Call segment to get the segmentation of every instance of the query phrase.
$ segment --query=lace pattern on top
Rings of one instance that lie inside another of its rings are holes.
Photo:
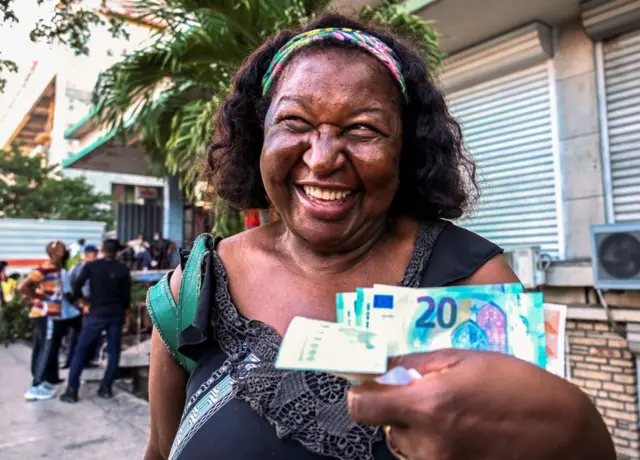
[[[212,320],[212,328],[216,339],[223,351],[228,355],[234,395],[248,403],[252,409],[269,422],[276,430],[278,437],[297,440],[313,453],[348,460],[373,460],[372,444],[383,439],[382,430],[378,427],[357,424],[349,416],[347,411],[346,396],[350,383],[346,380],[329,374],[306,371],[284,371],[274,368],[274,361],[282,339],[273,328],[259,321],[249,320],[241,315],[233,303],[229,292],[227,276],[222,262],[214,250],[212,259],[216,282]],[[418,286],[435,241],[444,226],[444,222],[421,223],[414,249],[400,285],[414,287]],[[245,359],[250,352],[258,358],[260,362],[248,365]]]

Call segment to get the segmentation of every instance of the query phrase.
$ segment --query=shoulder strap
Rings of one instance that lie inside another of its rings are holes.
[[[503,251],[500,247],[477,234],[448,222],[434,242],[428,263],[425,268],[420,285],[426,287],[446,286],[470,276],[490,259]]]
[[[204,272],[203,265],[206,256],[213,247],[213,238],[208,234],[202,234],[195,241],[183,270],[180,287],[179,296],[179,312],[177,328],[179,334],[187,326],[192,323],[196,313],[197,303],[198,297],[201,289]]]
[[[203,234],[196,239],[186,261],[183,265],[183,271],[180,285],[179,298],[179,305],[175,302],[171,293],[169,281],[173,271],[164,276],[161,281],[149,289],[147,297],[147,308],[153,324],[167,349],[174,358],[186,372],[190,373],[195,366],[195,362],[178,352],[179,338],[183,329],[192,322],[195,316],[198,296],[202,284],[203,270],[203,263],[207,254],[214,246],[213,238],[208,234]]]

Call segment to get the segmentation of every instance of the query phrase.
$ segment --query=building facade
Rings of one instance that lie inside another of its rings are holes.
[[[148,174],[148,164],[144,162],[144,167],[124,168],[118,172],[104,169],[63,168],[63,162],[105,134],[98,128],[87,129],[80,135],[68,136],[91,112],[91,94],[99,73],[144,44],[150,37],[152,30],[139,24],[127,23],[125,27],[129,38],[114,38],[105,27],[93,27],[89,44],[89,55],[76,55],[73,51],[61,46],[53,46],[35,58],[18,92],[7,99],[11,101],[8,107],[2,107],[0,126],[0,147],[7,149],[13,141],[22,144],[25,154],[45,152],[49,165],[60,165],[62,174],[68,177],[84,176],[97,192],[111,194],[115,211],[118,203],[144,203],[163,206],[167,179],[154,177]],[[109,10],[99,9],[105,14],[109,14]]]
[[[595,290],[592,261],[591,226],[599,224],[640,222],[640,0],[592,0],[584,2],[565,0],[510,1],[416,0],[406,4],[423,18],[434,21],[447,56],[440,82],[455,117],[461,122],[468,150],[477,163],[482,195],[472,216],[459,222],[506,248],[539,246],[546,261],[546,281],[536,289],[544,291],[546,301],[568,305],[566,356],[568,378],[593,399],[611,432],[620,459],[639,459],[638,400],[637,328],[640,321],[640,295],[637,291],[623,290],[604,292]]]

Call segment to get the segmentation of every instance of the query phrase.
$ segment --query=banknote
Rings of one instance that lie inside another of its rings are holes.
[[[560,377],[566,377],[565,340],[566,342],[566,328],[567,306],[558,304],[544,303],[547,362],[546,370]]]
[[[374,288],[358,288],[356,291],[355,314],[355,325],[369,329],[371,328],[371,322],[372,318],[371,316],[372,304],[374,296]]]
[[[500,352],[512,355],[543,367],[546,363],[544,324],[544,313],[541,293],[505,294],[506,293],[465,292],[439,289],[432,291],[428,289],[398,297],[393,320],[388,320],[385,324],[385,335],[388,341],[388,356],[394,356],[436,350],[446,348],[457,348]],[[378,331],[378,325],[372,320],[372,330]]]
[[[336,294],[336,322],[351,326],[355,325],[355,315],[356,313],[355,308],[357,297],[357,292],[347,292],[345,293],[340,293]]]
[[[355,308],[356,319],[355,324],[359,326],[374,330],[387,336],[391,348],[390,352],[393,357],[398,354],[394,349],[394,338],[403,333],[401,322],[396,320],[396,316],[409,309],[413,309],[412,305],[418,304],[425,295],[438,296],[444,296],[454,292],[461,296],[473,294],[474,298],[478,300],[483,299],[488,300],[497,293],[519,293],[523,291],[523,287],[519,282],[510,284],[501,284],[445,287],[439,288],[412,288],[377,284],[372,288],[358,289]],[[342,322],[339,317],[338,322]]]
[[[374,331],[356,327],[350,327],[344,324],[335,323],[299,317],[295,317],[291,322],[282,341],[275,363],[276,368],[294,370],[306,370],[328,372],[347,377],[365,374],[383,375],[387,370],[387,345],[386,340]]]

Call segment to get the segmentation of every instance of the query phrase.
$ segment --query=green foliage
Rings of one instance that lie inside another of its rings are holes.
[[[26,298],[16,293],[12,300],[6,303],[0,311],[0,342],[9,342],[21,339],[28,340],[32,339],[33,328],[30,320],[28,317],[28,302]]]
[[[67,46],[72,49],[78,54],[89,54],[88,42],[90,37],[91,26],[107,26],[112,35],[117,38],[122,37],[128,38],[128,34],[124,28],[124,21],[120,18],[111,16],[107,17],[99,14],[94,10],[83,7],[81,2],[74,0],[55,0],[56,7],[51,18],[46,20],[41,19],[30,33],[30,40],[35,41],[44,40],[48,43],[58,42]],[[37,0],[38,5],[52,2],[49,0]]]
[[[0,93],[4,92],[5,86],[6,88],[7,79],[2,76],[2,72],[14,73],[18,73],[18,66],[14,62],[10,60],[0,59]]]
[[[439,47],[439,35],[434,27],[432,21],[425,21],[416,15],[408,14],[403,10],[398,1],[384,1],[379,7],[373,8],[369,6],[365,6],[360,12],[360,19],[366,22],[374,22],[386,25],[391,28],[398,34],[408,39],[413,42],[420,52],[432,75],[437,75],[443,64],[444,54]]]
[[[83,178],[65,178],[56,172],[56,166],[45,166],[45,160],[43,156],[36,155],[32,157],[21,153],[15,144],[10,151],[0,150],[0,217],[18,218],[104,221],[110,229],[113,225],[113,216],[110,205],[111,195],[95,193],[92,186]]]
[[[225,238],[234,235],[243,231],[244,223],[242,214],[232,209],[224,200],[218,199],[214,218],[213,234]]]

